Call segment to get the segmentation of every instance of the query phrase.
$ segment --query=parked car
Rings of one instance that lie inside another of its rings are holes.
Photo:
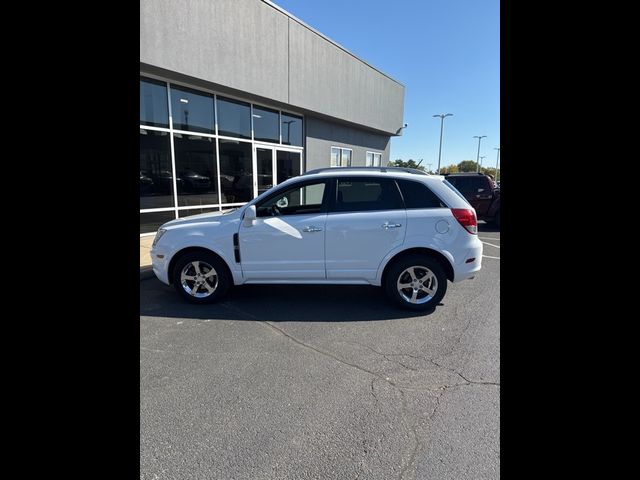
[[[454,186],[469,202],[474,207],[478,219],[493,223],[499,227],[500,225],[500,190],[499,185],[496,185],[490,176],[478,173],[469,172],[465,173],[445,174],[446,180]]]
[[[382,167],[321,168],[290,179],[268,190],[247,204],[231,211],[202,214],[165,223],[157,232],[151,251],[154,274],[165,284],[173,285],[183,298],[194,303],[208,303],[220,299],[232,285],[253,284],[367,284],[383,287],[389,297],[402,307],[419,310],[435,307],[445,295],[448,281],[456,282],[473,277],[481,268],[483,246],[477,235],[477,220],[473,207],[441,176],[431,176],[413,169]]]
[[[211,178],[207,176],[201,174],[192,170],[186,170],[184,171],[178,172],[178,177],[182,182],[182,186],[185,193],[196,192],[207,190],[211,188]]]
[[[154,184],[153,179],[149,176],[147,172],[140,170],[140,175],[139,186],[140,194],[141,196],[148,195],[152,194],[154,190]]]
[[[173,191],[173,175],[171,171],[167,170],[160,170],[157,174],[151,175],[155,185],[155,193],[160,194],[171,194]],[[176,184],[179,190],[182,190],[183,182],[182,178],[178,175],[176,178]]]

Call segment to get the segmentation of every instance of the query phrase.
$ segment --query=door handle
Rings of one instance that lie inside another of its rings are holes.
[[[398,223],[392,224],[388,223],[390,222],[386,222],[380,226],[382,227],[382,228],[387,230],[393,228],[398,228],[402,226],[402,225]]]
[[[322,228],[314,226],[307,226],[303,228],[303,232],[308,232],[306,233],[313,232],[319,232],[323,230]]]

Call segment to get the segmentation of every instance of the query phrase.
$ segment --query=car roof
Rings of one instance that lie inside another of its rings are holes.
[[[420,179],[440,177],[435,175],[431,175],[425,172],[416,169],[399,167],[328,167],[311,170],[300,176],[342,176],[346,175],[361,176],[377,176],[384,177],[389,175]]]
[[[445,177],[450,176],[490,176],[488,175],[483,173],[475,172],[456,172],[454,173],[448,173],[444,174]]]

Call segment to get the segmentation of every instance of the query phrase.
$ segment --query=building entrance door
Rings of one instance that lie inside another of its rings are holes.
[[[254,198],[273,186],[281,183],[290,178],[300,175],[302,170],[302,152],[298,150],[266,145],[256,144],[253,149],[254,193]]]

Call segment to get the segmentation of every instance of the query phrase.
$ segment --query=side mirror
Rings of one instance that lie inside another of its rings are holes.
[[[244,225],[248,227],[253,225],[257,217],[256,209],[255,205],[251,205],[245,210],[244,217]]]

